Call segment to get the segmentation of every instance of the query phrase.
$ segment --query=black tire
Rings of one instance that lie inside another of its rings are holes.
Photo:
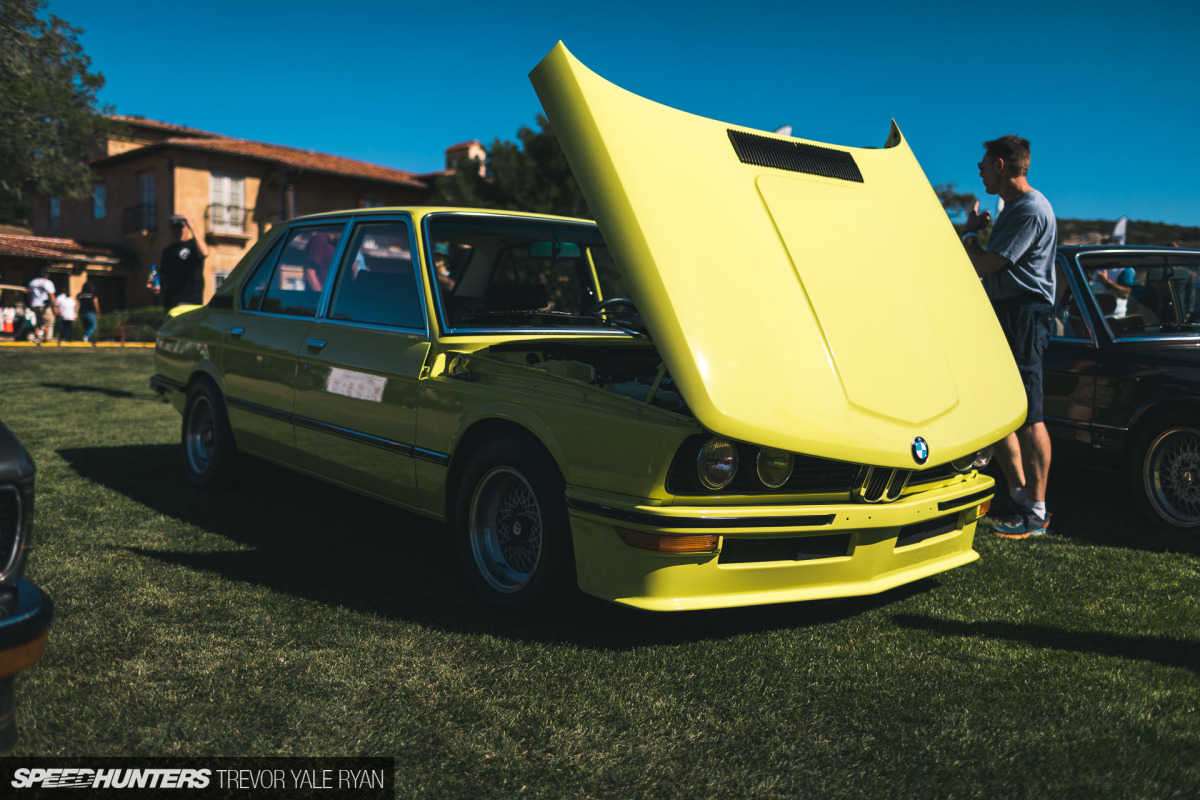
[[[181,425],[181,441],[185,473],[190,483],[200,488],[216,488],[231,477],[237,454],[236,446],[221,393],[208,378],[197,379],[189,391]]]
[[[1128,480],[1142,511],[1159,527],[1178,532],[1194,534],[1200,531],[1200,414],[1174,413],[1160,418],[1138,433],[1131,446],[1128,467]]]
[[[491,606],[512,609],[548,608],[553,600],[563,598],[577,586],[572,543],[564,492],[566,484],[553,461],[535,444],[516,437],[504,437],[487,443],[471,457],[458,488],[454,526],[457,548],[472,589]]]

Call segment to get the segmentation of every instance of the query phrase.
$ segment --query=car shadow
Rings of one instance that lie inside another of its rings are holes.
[[[1164,666],[1184,668],[1200,675],[1200,642],[1163,636],[1130,636],[1106,633],[1070,631],[1055,627],[1018,624],[994,621],[968,622],[940,619],[922,615],[900,614],[892,618],[897,625],[907,628],[924,630],[938,635],[999,640],[1023,643],[1037,648],[1067,651],[1153,662]]]
[[[83,392],[103,394],[110,397],[119,398],[129,398],[137,396],[133,393],[128,391],[111,389],[97,386],[77,385],[73,385],[54,383],[44,383],[39,384],[44,388],[55,389],[70,394]]]
[[[520,640],[567,643],[586,648],[618,650],[653,644],[676,644],[725,638],[749,632],[820,625],[854,617],[935,588],[938,580],[932,578],[869,597],[697,612],[650,613],[607,603],[584,596],[535,614],[508,613],[483,605],[469,590],[461,574],[448,526],[265,462],[245,458],[243,478],[225,490],[210,493],[187,485],[175,444],[62,449],[57,452],[82,477],[128,497],[159,513],[228,539],[241,546],[225,551],[164,550],[133,545],[119,548],[162,563],[202,571],[298,597],[459,633],[484,633]]]

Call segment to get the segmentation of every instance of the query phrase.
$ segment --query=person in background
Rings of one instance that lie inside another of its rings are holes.
[[[978,202],[969,213],[963,243],[1006,336],[1025,388],[1028,411],[1023,425],[997,445],[997,460],[1007,480],[1014,507],[1009,514],[998,513],[993,532],[1008,539],[1021,539],[1048,533],[1050,516],[1045,501],[1052,446],[1043,419],[1043,356],[1051,335],[1055,292],[1056,219],[1049,201],[1027,182],[1030,159],[1029,141],[1010,134],[984,144],[984,158],[977,166],[987,194],[996,194],[1005,201],[985,250],[975,234],[989,223],[990,213],[978,214]]]
[[[452,277],[450,266],[451,256],[449,246],[446,242],[436,242],[433,247],[433,257],[436,277],[440,290],[452,293],[457,283]]]
[[[76,298],[78,305],[78,314],[83,330],[83,340],[95,346],[95,333],[100,307],[93,284],[89,281],[84,284]]]
[[[1111,316],[1117,318],[1125,317],[1128,312],[1128,302],[1136,285],[1136,277],[1133,268],[1098,269],[1094,275],[1092,287],[1093,294],[1097,295],[1102,292],[1113,296],[1116,302]]]
[[[48,279],[49,269],[44,267],[39,271],[39,276],[31,281],[28,286],[30,297],[29,305],[36,317],[34,340],[39,345],[52,337],[55,317],[54,310],[54,300],[56,291],[53,283]]]
[[[159,262],[162,266],[159,271],[164,310],[169,311],[179,305],[198,305],[203,303],[204,288],[204,262],[209,252],[207,245],[196,233],[190,217],[185,215],[171,216],[170,223],[174,241],[163,250]]]
[[[321,292],[335,254],[340,235],[326,231],[317,231],[312,234],[306,246],[305,253],[305,270],[304,277],[306,290]]]
[[[77,300],[71,297],[68,291],[64,291],[56,296],[55,305],[59,320],[59,331],[58,340],[60,344],[64,341],[72,341],[74,337],[74,328],[77,312]]]

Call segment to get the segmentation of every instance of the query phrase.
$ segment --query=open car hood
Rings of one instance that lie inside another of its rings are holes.
[[[756,131],[680,112],[629,93],[592,73],[559,44],[531,73],[532,83],[655,343],[697,420],[712,432],[744,441],[823,457],[901,468],[914,468],[914,437],[929,442],[929,464],[942,463],[998,441],[1022,423],[1025,395],[1007,344],[978,280],[931,186],[895,124],[883,149],[837,147]]]

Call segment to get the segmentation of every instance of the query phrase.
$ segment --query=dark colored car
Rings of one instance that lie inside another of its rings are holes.
[[[1053,443],[1055,464],[1076,463],[1122,471],[1143,510],[1159,525],[1184,532],[1200,531],[1200,305],[1197,301],[1197,275],[1200,270],[1200,251],[1167,247],[1104,246],[1060,246],[1057,257],[1058,289],[1053,333],[1045,364],[1045,420]]]
[[[18,674],[36,663],[45,651],[52,614],[52,604],[47,596],[22,575],[28,552],[32,527],[35,467],[30,456],[17,439],[4,425],[0,423],[0,755],[8,753],[16,742],[15,679]]]

